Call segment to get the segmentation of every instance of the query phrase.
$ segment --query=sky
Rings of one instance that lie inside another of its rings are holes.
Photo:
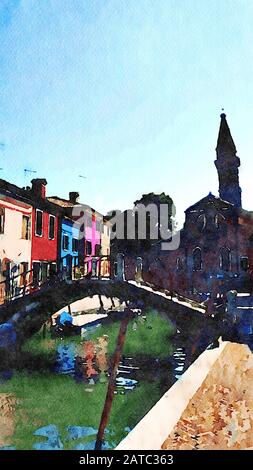
[[[114,209],[128,209],[144,193],[152,192],[169,194],[175,202],[179,226],[183,223],[185,209],[209,193],[218,194],[218,180],[214,162],[221,111],[224,107],[241,162],[240,179],[244,209],[253,209],[253,157],[253,27],[253,2],[246,0],[102,0],[0,0],[0,169],[0,177],[22,186],[28,185],[33,177],[42,177],[48,180],[47,194],[67,197],[69,191],[79,191],[83,202],[104,213]],[[36,171],[36,174],[25,172],[25,169]]]

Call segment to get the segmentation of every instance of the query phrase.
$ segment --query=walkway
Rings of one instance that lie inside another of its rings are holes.
[[[177,296],[173,295],[171,296],[170,296],[169,300],[173,302],[191,309],[204,314],[206,311],[206,309],[204,305],[190,299],[184,298],[181,296]],[[164,291],[160,291],[156,288],[143,284],[138,283],[135,281],[130,281],[132,280],[126,282],[128,282],[128,283],[146,291],[151,292],[154,294],[164,298],[168,300],[168,296],[169,294]]]

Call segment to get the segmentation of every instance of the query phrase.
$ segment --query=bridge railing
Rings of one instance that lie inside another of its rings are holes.
[[[67,255],[61,258],[59,271],[64,279],[72,279],[72,280],[89,277],[99,278],[104,277],[110,277],[110,268],[111,264],[109,255],[91,256],[80,257],[76,256]]]
[[[60,259],[58,266],[54,263],[48,263],[47,268],[46,275],[42,276],[41,266],[39,270],[33,268],[17,274],[6,276],[0,283],[0,305],[13,300],[30,294],[44,287],[56,284],[63,281],[73,281],[88,278],[110,278],[110,256],[89,256],[81,258],[77,256],[68,256],[68,255]]]
[[[253,324],[253,294],[239,294],[236,290],[232,290],[227,293],[227,298],[226,319],[229,321],[230,329],[232,324],[234,329],[241,342],[245,342],[246,344],[249,339],[252,348]]]
[[[18,274],[13,276],[6,276],[5,279],[0,282],[0,304],[13,299],[24,296],[30,292],[30,287],[32,286],[33,280],[32,282],[33,276],[33,270],[31,269]]]

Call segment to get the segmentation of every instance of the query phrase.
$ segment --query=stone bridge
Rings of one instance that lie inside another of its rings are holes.
[[[0,306],[0,348],[1,346],[1,330],[6,323],[11,324],[16,332],[19,343],[39,330],[42,325],[50,318],[53,313],[77,300],[95,295],[101,295],[111,298],[118,298],[121,302],[126,301],[135,302],[139,301],[145,307],[151,307],[156,308],[165,313],[175,324],[179,328],[191,332],[195,325],[203,325],[203,329],[212,328],[217,331],[217,320],[204,316],[205,310],[201,304],[197,305],[186,299],[172,297],[167,293],[157,291],[148,286],[142,285],[132,282],[109,280],[84,279],[76,281],[61,282],[50,286],[44,286],[38,291],[30,294],[22,298],[16,299]]]

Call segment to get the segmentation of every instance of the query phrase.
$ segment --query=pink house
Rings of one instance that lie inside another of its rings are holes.
[[[85,274],[91,273],[93,277],[99,275],[100,267],[101,243],[101,233],[103,229],[103,216],[95,211],[94,209],[86,209],[86,221],[85,226],[84,245],[85,267]]]

